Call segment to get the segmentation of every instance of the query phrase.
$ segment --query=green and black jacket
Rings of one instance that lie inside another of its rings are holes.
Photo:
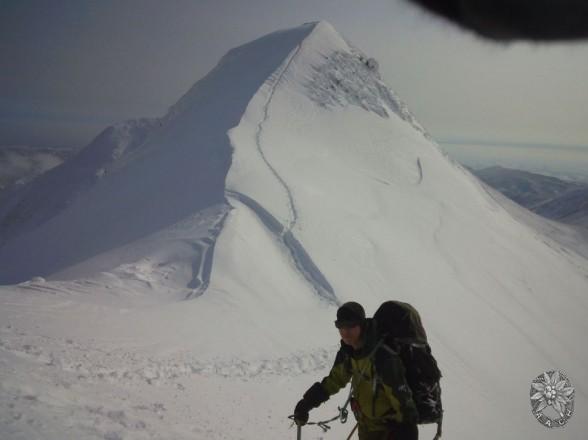
[[[381,346],[370,356],[379,340],[376,334],[374,322],[369,318],[363,332],[363,347],[357,351],[342,342],[331,371],[321,382],[322,387],[329,396],[334,395],[351,380],[354,398],[360,409],[358,423],[365,429],[369,431],[377,431],[384,430],[391,422],[406,423],[416,423],[417,417],[417,411],[405,375],[405,368],[399,356],[392,351]]]

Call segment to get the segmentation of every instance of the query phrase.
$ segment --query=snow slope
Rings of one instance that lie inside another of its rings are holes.
[[[354,298],[372,314],[381,301],[392,298],[411,302],[419,309],[444,376],[445,437],[457,439],[484,438],[519,439],[583,438],[588,426],[581,413],[587,402],[588,351],[582,341],[588,329],[588,261],[579,252],[564,246],[549,231],[507,211],[475,177],[447,159],[379,75],[376,63],[348,44],[327,22],[318,22],[271,34],[229,52],[209,75],[197,83],[166,115],[131,136],[121,154],[94,161],[73,189],[64,184],[77,168],[58,167],[52,171],[58,197],[46,199],[41,183],[13,196],[11,205],[1,205],[0,281],[8,285],[0,289],[0,432],[2,438],[201,439],[294,438],[286,417],[307,387],[327,373],[337,347],[337,334],[332,324],[337,304]],[[553,368],[564,370],[576,388],[576,415],[560,433],[549,431],[534,420],[529,403],[530,382],[539,374]],[[304,428],[304,438],[342,438],[353,428],[348,423],[324,434],[316,428]],[[311,415],[314,419],[332,415],[345,398],[342,394]],[[422,438],[433,437],[433,426],[421,428]]]

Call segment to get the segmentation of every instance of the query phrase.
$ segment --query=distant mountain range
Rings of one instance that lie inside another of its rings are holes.
[[[64,147],[36,148],[25,146],[0,146],[0,191],[5,189],[14,184],[23,184],[28,182],[45,172],[59,165],[76,153],[78,149]]]
[[[588,226],[588,183],[565,181],[557,178],[524,171],[495,166],[479,170],[470,170],[480,179],[487,184],[505,195],[512,200],[542,216],[565,223]]]

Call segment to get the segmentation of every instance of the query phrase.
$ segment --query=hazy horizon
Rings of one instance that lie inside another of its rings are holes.
[[[588,149],[584,146],[556,145],[499,144],[479,142],[444,141],[438,143],[449,157],[464,165],[477,170],[494,166],[499,166],[552,176],[567,180],[579,180],[588,182]]]

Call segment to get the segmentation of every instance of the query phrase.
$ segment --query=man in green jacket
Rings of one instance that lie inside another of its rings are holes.
[[[400,357],[380,344],[373,319],[366,319],[363,307],[355,302],[347,302],[338,309],[335,324],[341,336],[341,345],[330,373],[323,380],[312,385],[295,407],[294,418],[298,425],[307,424],[310,410],[317,407],[346,386],[351,379],[352,397],[351,406],[358,423],[359,440],[418,440],[417,411],[405,375],[405,369]]]

